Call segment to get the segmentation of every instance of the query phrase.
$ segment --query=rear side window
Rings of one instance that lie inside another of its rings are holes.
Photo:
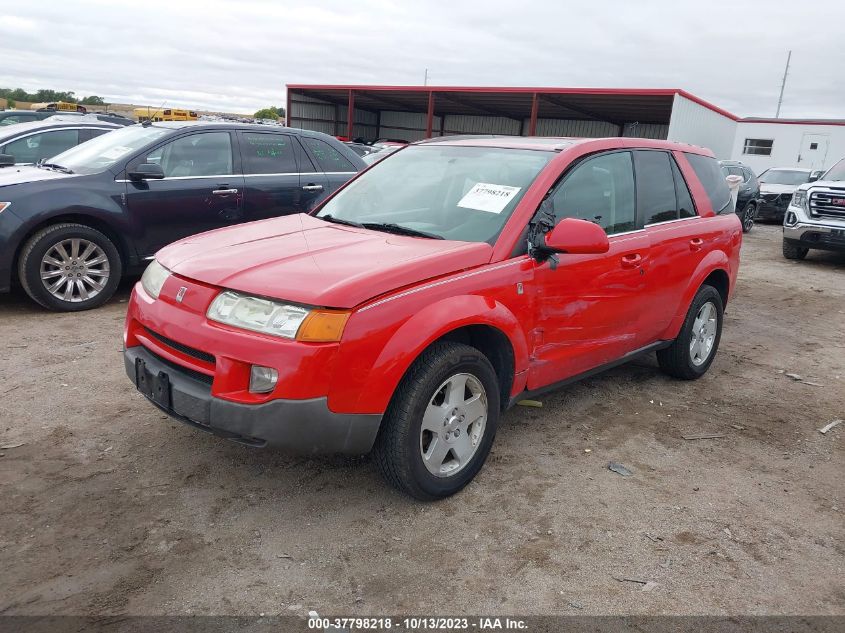
[[[701,182],[710,201],[713,209],[717,214],[728,213],[732,212],[731,205],[731,195],[724,175],[717,162],[714,158],[692,153],[685,153],[696,175]]]
[[[678,213],[676,203],[675,183],[672,173],[670,157],[666,152],[658,151],[634,151],[637,189],[637,204],[639,213],[644,225],[654,224],[678,219]]]
[[[294,173],[298,172],[295,158],[293,140],[289,135],[281,134],[247,132],[242,134],[243,143],[241,149],[244,164],[243,169],[245,174],[271,174]]]
[[[677,202],[677,207],[679,211],[679,216],[681,219],[696,216],[696,211],[687,185],[674,159],[671,160],[673,177],[674,177]]]
[[[354,165],[339,152],[329,144],[319,139],[307,137],[301,137],[302,142],[309,149],[316,159],[320,169],[324,172],[356,172],[357,170]]]

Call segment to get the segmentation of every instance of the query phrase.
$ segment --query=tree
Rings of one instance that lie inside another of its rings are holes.
[[[254,114],[254,118],[259,119],[267,118],[270,119],[277,120],[285,117],[285,109],[282,107],[270,106],[270,107],[261,109]]]
[[[95,95],[91,95],[83,98],[80,103],[84,105],[107,105],[103,98]]]
[[[15,109],[16,107],[16,102],[12,99],[7,98],[6,101],[7,105],[6,107],[10,109]]]

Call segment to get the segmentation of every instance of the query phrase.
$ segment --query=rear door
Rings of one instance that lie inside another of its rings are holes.
[[[307,160],[295,137],[287,133],[256,131],[240,131],[238,135],[245,182],[244,201],[244,211],[245,221],[250,221],[303,212],[310,209],[308,203],[314,196],[301,188],[300,164]]]
[[[639,322],[648,302],[647,287],[650,255],[648,239],[635,220],[636,199],[631,151],[615,151],[590,157],[572,169],[552,191],[550,197],[557,221],[569,217],[589,220],[601,225],[609,235],[610,249],[607,253],[592,255],[559,255],[560,264],[554,270],[548,263],[538,264],[535,274],[536,315],[529,388],[534,389],[574,376],[616,360],[640,346]]]
[[[689,189],[672,154],[662,150],[638,150],[634,152],[639,216],[650,242],[651,262],[649,273],[649,303],[640,320],[641,334],[645,345],[660,339],[678,310],[680,301],[694,272],[706,252],[707,235],[703,221],[697,214]]]
[[[131,219],[139,236],[137,243],[140,256],[148,256],[169,243],[190,235],[244,221],[242,200],[244,180],[233,152],[233,132],[215,130],[185,134],[162,144],[127,164],[127,171],[144,162],[160,164],[166,176],[160,180],[128,181],[126,191],[126,202]]]
[[[323,190],[312,192],[317,194],[311,204],[314,205],[336,190],[357,174],[357,169],[354,164],[328,143],[320,139],[306,136],[302,136],[300,139],[316,172],[321,173],[324,177],[325,184]],[[319,184],[315,179],[314,185]],[[308,186],[307,181],[304,186]],[[303,177],[307,180],[311,179]]]

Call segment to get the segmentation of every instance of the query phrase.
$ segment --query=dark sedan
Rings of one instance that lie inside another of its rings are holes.
[[[796,168],[772,168],[764,171],[759,177],[761,185],[761,202],[758,212],[758,218],[779,222],[783,222],[787,208],[794,192],[799,186],[812,180],[814,172],[810,169]]]
[[[287,128],[271,129],[266,126],[223,123],[163,122],[121,128],[67,151],[33,167],[0,167],[0,292],[8,291],[16,280],[37,303],[54,310],[77,311],[99,306],[113,294],[123,273],[139,271],[158,249],[174,240],[204,231],[259,219],[310,211],[316,204],[365,167],[354,152],[329,135]]]
[[[88,120],[83,117],[52,117],[45,120],[5,127],[0,127],[0,154],[9,157],[6,161],[12,160],[17,165],[33,164],[56,155],[121,126],[96,120]]]

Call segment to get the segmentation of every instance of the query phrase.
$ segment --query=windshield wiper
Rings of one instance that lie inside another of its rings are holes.
[[[38,164],[41,167],[58,171],[62,173],[69,174],[75,173],[69,168],[53,163],[42,162]]]
[[[358,228],[365,228],[363,224],[353,221],[336,218],[329,214],[322,216],[316,216],[317,218],[325,220],[330,222],[344,225],[351,226]]]
[[[365,228],[376,230],[380,230],[391,233],[433,239],[445,239],[443,236],[412,228],[392,223],[386,223],[366,222],[361,224]]]

